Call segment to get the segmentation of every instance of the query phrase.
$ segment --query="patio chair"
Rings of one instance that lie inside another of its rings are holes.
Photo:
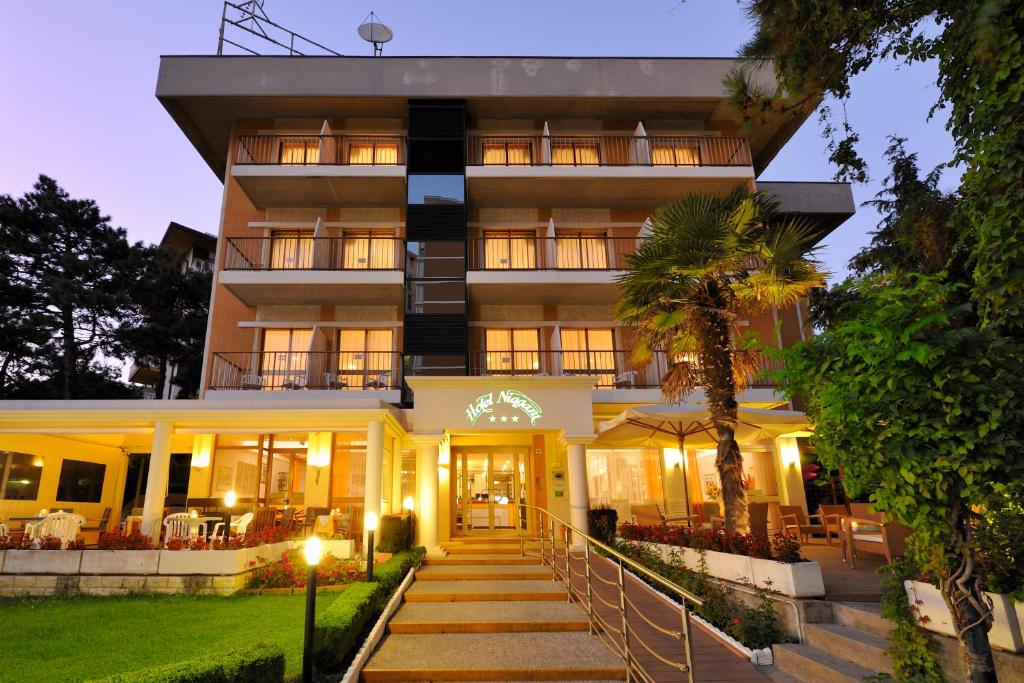
[[[4,537],[9,535],[9,529],[7,525],[1,522],[0,523],[0,537]]]
[[[24,534],[30,537],[34,537],[34,529],[41,523],[41,519],[40,522],[26,522],[24,525],[22,530]],[[48,514],[48,510],[44,508],[39,511],[38,516],[40,517],[44,517]]]
[[[307,388],[307,379],[305,375],[293,375],[286,378],[282,384],[282,388],[286,390],[301,390]]]
[[[613,381],[613,386],[616,388],[635,388],[637,373],[631,370],[616,375]]]
[[[641,504],[643,505],[631,505],[630,510],[634,523],[641,526],[654,526],[660,528],[664,526],[664,518],[656,505]]]
[[[323,515],[327,515],[331,512],[330,508],[320,507],[307,507],[306,506],[302,523],[303,537],[310,535],[316,523],[316,518]]]
[[[239,517],[237,521],[230,523],[237,537],[243,537],[247,531],[254,517],[254,513],[248,512]],[[220,535],[224,535],[224,522],[217,522],[214,527],[211,538],[215,538]]]
[[[57,512],[49,514],[35,526],[32,536],[37,539],[46,536],[54,536],[60,539],[63,544],[76,539],[82,526],[86,519],[80,515],[68,512]]]
[[[674,504],[670,503],[666,507],[664,514],[659,506],[655,505],[662,520],[662,524],[672,526],[693,526],[697,519],[696,515],[685,514],[685,505],[681,504]]]
[[[277,511],[272,508],[260,508],[255,513],[249,527],[252,531],[257,532],[267,528],[275,527]]]
[[[836,534],[837,539],[841,538],[842,532],[842,525],[841,521],[843,517],[848,516],[850,512],[846,504],[819,504],[818,514],[819,514],[825,527],[826,539],[829,545],[831,545],[832,534]]]
[[[801,506],[795,505],[779,505],[780,515],[784,532],[789,533],[795,531],[803,542],[808,542],[812,533],[823,533],[828,538],[822,516],[818,514],[807,515]]]
[[[97,532],[101,533],[108,530],[110,518],[112,513],[112,508],[105,507],[102,515],[95,525],[82,527],[81,532]]]
[[[261,376],[255,373],[251,373],[243,376],[240,381],[240,388],[243,390],[261,390],[263,387],[263,381]]]
[[[331,390],[337,390],[346,389],[348,386],[348,381],[338,374],[329,372],[323,372],[323,380],[324,388]]]
[[[392,372],[389,370],[381,372],[373,379],[366,382],[365,387],[375,389],[388,389],[391,383],[390,380]]]
[[[859,518],[850,516],[842,518],[843,534],[841,539],[844,562],[848,563],[851,569],[855,569],[855,561],[859,551],[882,555],[886,558],[886,563],[891,564],[895,558],[903,556],[906,550],[906,541],[913,531],[910,527],[894,522],[879,521],[882,515],[874,513],[879,518]]]
[[[288,507],[282,510],[281,527],[288,538],[294,533],[294,527],[296,508],[292,507]]]
[[[188,521],[191,517],[190,513],[184,512],[169,514],[163,521],[164,533],[164,544],[173,539],[190,540],[201,535],[205,537],[206,533],[206,523],[193,524]]]

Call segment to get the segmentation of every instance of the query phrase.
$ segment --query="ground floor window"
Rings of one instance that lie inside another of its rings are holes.
[[[218,435],[214,455],[210,497],[221,498],[229,491],[235,491],[239,503],[259,506],[293,504],[302,504],[304,499],[307,444],[307,434]]]
[[[330,495],[331,507],[344,509],[353,505],[363,507],[366,482],[366,446],[365,435],[350,435],[339,433],[335,435],[332,463]]]
[[[592,507],[608,506],[617,510],[620,522],[631,520],[630,506],[645,504],[664,505],[664,498],[660,459],[661,454],[659,449],[589,449],[587,453],[587,468],[590,503]]]
[[[37,500],[43,464],[42,457],[29,454],[9,451],[0,451],[0,499],[9,500]]]
[[[416,454],[415,450],[404,450],[401,456],[401,499],[400,504],[404,506],[406,501],[411,498],[415,501],[416,493]]]
[[[772,452],[767,447],[747,446],[740,446],[743,458],[744,486],[749,496],[778,496],[778,489]],[[697,449],[696,454],[700,487],[703,499],[709,502],[720,502],[721,481],[714,463],[717,453],[716,449]]]
[[[73,502],[96,503],[101,501],[106,468],[105,464],[69,459],[63,459],[61,466],[56,497],[56,501]]]

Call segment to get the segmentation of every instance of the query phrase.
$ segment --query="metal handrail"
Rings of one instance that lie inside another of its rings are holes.
[[[689,602],[698,607],[703,604],[702,599],[686,589],[654,572],[545,509],[520,502],[519,529],[521,556],[527,556],[525,529],[528,509],[541,514],[540,523],[540,557],[543,564],[550,564],[553,580],[561,580],[565,583],[569,602],[576,598],[586,610],[590,632],[602,634],[612,650],[624,660],[626,668],[626,680],[654,680],[631,651],[630,642],[634,640],[659,661],[686,673],[690,683],[694,681]],[[680,596],[681,631],[674,631],[653,623],[626,594],[625,569],[627,565],[632,572]],[[629,622],[630,613],[635,613],[648,625],[657,631],[674,639],[683,641],[684,661],[672,661],[659,654],[638,636]],[[591,545],[613,560],[617,569],[617,581],[608,582],[591,570],[590,553]],[[619,588],[618,605],[594,593],[592,581],[593,577]],[[574,537],[583,540],[583,559],[585,570],[582,574],[572,569],[571,541]],[[609,609],[616,610],[621,617],[621,627],[615,627],[594,610],[594,599]],[[585,579],[585,591],[573,586],[573,576]],[[555,527],[556,523],[562,527],[561,539],[556,536]],[[563,543],[564,555],[559,555],[558,542]],[[621,643],[609,637],[610,632],[621,638]],[[545,552],[549,541],[551,547],[550,556]],[[560,565],[564,556],[564,567]]]

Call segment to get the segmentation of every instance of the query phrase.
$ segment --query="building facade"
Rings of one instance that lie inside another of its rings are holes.
[[[415,510],[420,543],[430,546],[459,535],[512,533],[519,527],[520,503],[545,508],[585,529],[587,508],[606,504],[628,520],[630,506],[645,503],[711,516],[715,494],[714,452],[695,440],[681,450],[656,438],[627,444],[602,435],[601,425],[632,407],[659,403],[666,357],[640,369],[630,364],[631,334],[615,323],[616,284],[659,206],[691,191],[729,192],[738,185],[775,194],[783,212],[811,217],[823,237],[854,212],[850,187],[840,183],[763,183],[758,177],[801,121],[769,123],[744,133],[726,103],[722,80],[737,63],[727,59],[164,57],[156,96],[225,186],[201,395],[197,401],[141,401],[104,405],[8,403],[0,416],[0,445],[8,461],[1,498],[5,499],[9,470],[40,476],[33,499],[0,501],[0,515],[58,506],[62,464],[71,454],[109,469],[89,510],[123,506],[126,464],[132,453],[149,453],[143,526],[158,530],[172,453],[191,453],[188,498],[211,499],[235,490],[243,505],[296,505],[381,513]],[[796,429],[755,435],[742,444],[752,499],[805,505]],[[811,334],[802,305],[772,311],[740,323],[763,340],[783,347]],[[769,383],[756,379],[740,399],[747,408],[790,408]]]

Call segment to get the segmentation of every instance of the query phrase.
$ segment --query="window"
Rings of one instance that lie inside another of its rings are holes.
[[[612,329],[560,329],[560,337],[563,359],[563,369],[566,374],[591,375],[598,375],[598,386],[611,387],[615,385],[615,377],[617,373]]]
[[[392,339],[392,329],[344,329],[339,331],[339,353],[338,378],[346,388],[390,388],[396,385]]]
[[[462,174],[409,174],[408,179],[408,204],[413,205],[460,205],[464,203],[465,197],[465,180]]]
[[[312,334],[312,329],[266,329],[263,334],[263,351],[261,355],[261,373],[263,377],[264,386],[268,388],[279,388],[289,385],[305,384],[308,355]]]
[[[664,505],[660,457],[659,449],[626,449],[598,450],[588,449],[586,453],[589,496],[592,506],[607,505],[617,510],[620,520],[629,520],[631,516],[630,506],[645,504]]]
[[[663,140],[655,139],[652,146],[652,165],[689,166],[700,166],[700,150],[697,141],[673,140]]]
[[[345,233],[343,241],[342,269],[358,269],[393,270],[396,266],[396,246],[400,242],[392,237],[375,236],[371,233]]]
[[[484,234],[484,267],[488,270],[523,269],[536,269],[536,236],[531,232],[513,232],[489,231]]]
[[[748,496],[778,496],[778,491],[773,456],[767,448],[744,445],[741,449],[743,457],[743,474]],[[705,500],[710,500],[708,489],[720,491],[721,483],[715,463],[717,451],[713,449],[698,449],[696,455],[701,489]]]
[[[0,499],[9,500],[37,500],[43,464],[43,457],[28,454],[8,451],[0,451]]]
[[[349,165],[398,165],[398,141],[390,138],[383,138],[379,141],[370,139],[353,142],[349,145]]]
[[[336,433],[331,466],[331,506],[344,509],[350,505],[363,507],[366,481],[366,443],[363,435]]]
[[[287,138],[280,143],[279,163],[286,165],[304,165],[317,164],[319,160],[319,136],[313,136],[305,138]]]
[[[483,165],[528,165],[532,164],[531,144],[529,140],[509,139],[487,139],[482,143]]]
[[[599,143],[597,139],[579,138],[552,138],[551,143],[551,156],[553,165],[595,166],[600,164]]]
[[[308,231],[302,231],[274,230],[271,235],[271,244],[269,265],[270,269],[312,269],[314,241],[312,233]]]
[[[539,330],[535,328],[526,329],[487,329],[485,333],[486,363],[487,374],[510,374],[514,375],[535,374],[540,371]]]
[[[600,269],[606,269],[608,264],[607,249],[607,241],[604,235],[579,233],[571,236],[561,234],[556,238],[557,250],[557,268],[562,269],[577,270]]]
[[[62,462],[57,491],[56,500],[66,502],[74,502],[97,503],[101,501],[106,465],[92,462],[64,459]]]

